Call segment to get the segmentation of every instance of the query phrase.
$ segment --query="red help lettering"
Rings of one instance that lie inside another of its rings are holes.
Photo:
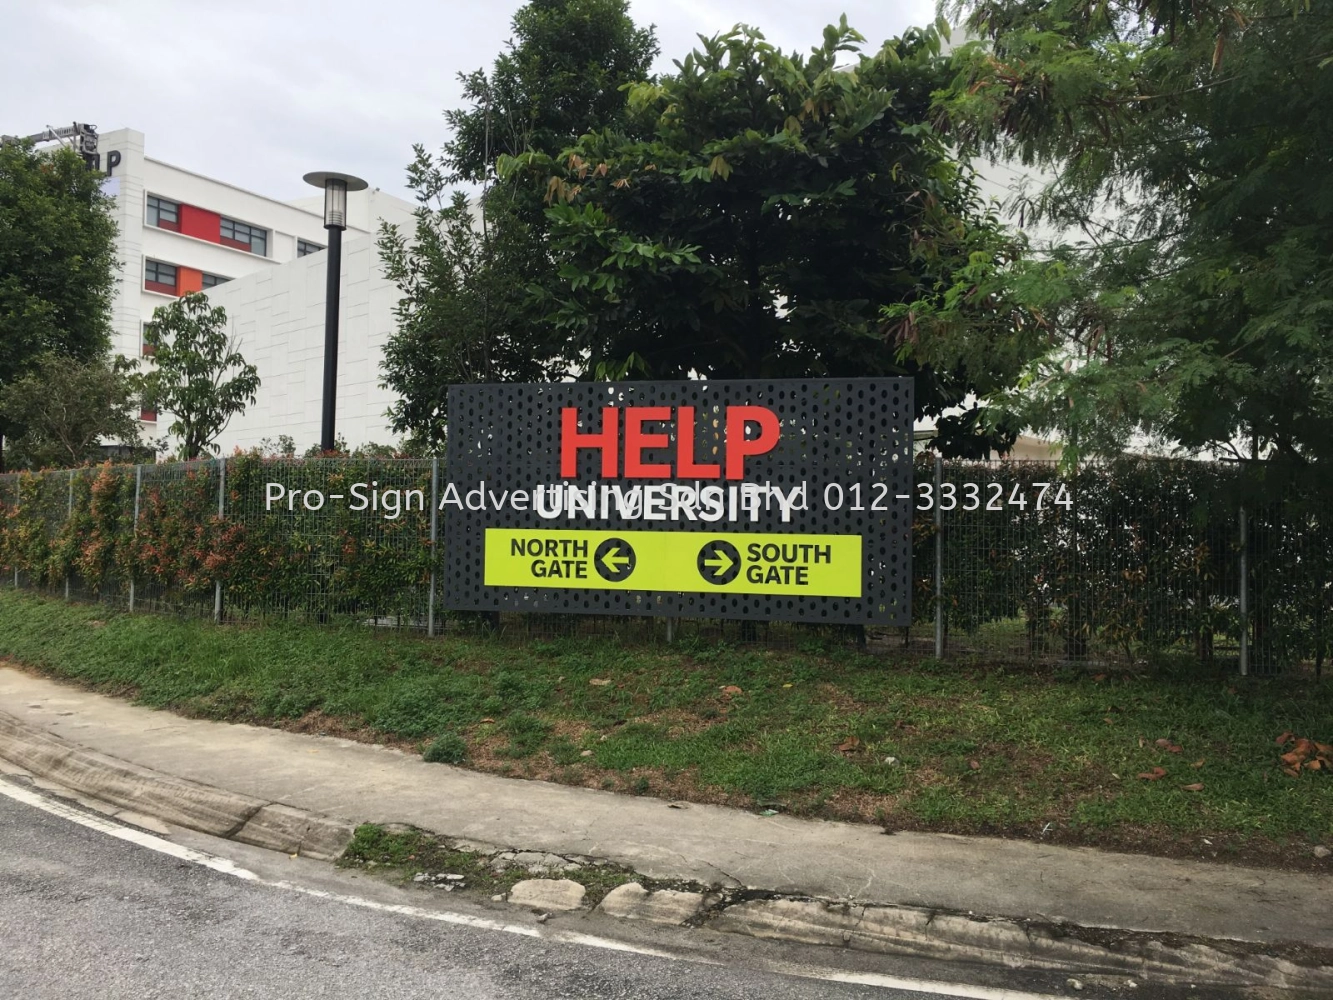
[[[695,453],[696,412],[694,407],[646,406],[602,407],[598,429],[579,430],[579,409],[565,406],[561,410],[560,475],[564,478],[576,478],[580,451],[591,450],[600,453],[600,478],[620,478],[623,427],[623,478],[744,479],[746,458],[770,452],[779,442],[781,430],[778,416],[767,407],[752,405],[726,406],[724,418],[724,463],[699,461]],[[674,455],[670,454],[670,425],[678,425]]]

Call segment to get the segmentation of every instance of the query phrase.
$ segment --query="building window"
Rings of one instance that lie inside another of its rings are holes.
[[[223,244],[263,256],[267,256],[267,230],[223,217],[220,221],[220,237]]]
[[[298,238],[297,243],[297,257],[300,258],[310,254],[316,253],[326,249],[322,245]]]
[[[155,423],[157,420],[157,410],[145,407],[144,407],[141,408],[140,421],[148,423]]]
[[[152,260],[146,260],[144,286],[146,290],[173,295],[177,294],[177,270],[176,266]]]
[[[232,278],[205,273],[202,276],[202,288],[212,288],[231,280]]]
[[[180,231],[180,207],[179,203],[149,195],[147,199],[147,221],[149,225],[178,232]]]
[[[147,335],[151,327],[151,323],[145,322],[142,325],[141,338],[141,356],[149,357],[155,355],[155,347],[148,342]]]

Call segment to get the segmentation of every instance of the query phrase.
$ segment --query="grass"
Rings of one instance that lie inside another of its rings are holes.
[[[1248,681],[1180,671],[1143,675],[895,661],[813,643],[783,651],[718,645],[626,646],[605,638],[512,642],[481,636],[427,640],[371,630],[298,626],[228,627],[41,599],[12,592],[0,593],[0,655],[43,672],[180,713],[395,743],[447,764],[625,792],[884,824],[887,828],[983,833],[1290,866],[1313,865],[1309,844],[1333,841],[1333,776],[1323,773],[1282,774],[1275,738],[1283,732],[1333,743],[1333,684],[1308,677]],[[1157,767],[1166,773],[1153,782],[1136,777]]]
[[[586,865],[575,870],[534,875],[521,865],[512,865],[497,872],[489,855],[455,849],[442,839],[416,829],[389,829],[376,824],[363,824],[356,829],[353,839],[337,862],[340,867],[368,870],[403,883],[409,882],[416,873],[451,873],[463,876],[463,887],[475,893],[489,895],[508,892],[518,881],[533,878],[569,879],[583,884],[587,890],[585,903],[595,905],[614,887],[633,881],[651,889],[668,885],[679,888],[699,888],[647,879],[626,868],[610,864]]]

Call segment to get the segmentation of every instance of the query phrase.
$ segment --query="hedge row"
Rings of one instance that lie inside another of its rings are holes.
[[[943,617],[951,644],[1032,656],[1116,656],[1132,662],[1159,652],[1179,652],[1209,662],[1223,650],[1233,656],[1244,633],[1255,667],[1272,669],[1325,656],[1333,613],[1333,508],[1327,490],[1258,482],[1231,465],[1124,458],[1062,478],[1045,464],[944,462],[943,478],[955,503],[942,513]],[[111,466],[0,477],[0,563],[28,585],[108,600],[125,601],[132,580],[137,601],[147,606],[212,608],[219,580],[230,617],[268,614],[422,616],[430,572],[430,460],[350,459],[274,459],[248,455],[217,462],[136,467]],[[916,635],[931,631],[937,601],[935,511],[918,509],[913,527]],[[387,520],[379,510],[348,510],[349,488],[356,482],[423,493],[426,503]],[[298,501],[266,506],[265,484],[276,480],[292,490],[345,496],[314,512]],[[933,482],[933,460],[926,456],[917,467],[917,484]],[[1041,511],[1035,506],[1040,483],[1052,483]],[[981,498],[976,510],[965,510],[968,495]],[[1070,503],[1053,503],[1059,485]],[[218,515],[220,473],[223,477],[222,515]]]

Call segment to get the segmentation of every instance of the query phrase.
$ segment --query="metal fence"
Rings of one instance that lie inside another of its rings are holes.
[[[914,623],[909,629],[859,629],[726,621],[515,615],[497,621],[440,609],[440,463],[431,459],[275,459],[241,456],[227,460],[0,475],[0,569],[9,585],[140,610],[208,616],[222,623],[294,618],[441,632],[487,626],[521,639],[583,634],[616,635],[628,641],[758,642],[791,646],[844,640],[922,656],[1134,665],[1164,657],[1262,675],[1324,664],[1333,620],[1333,501],[1318,490],[1255,488],[1234,465],[1137,459],[1092,466],[1063,479],[1052,464],[919,460],[913,541]]]

